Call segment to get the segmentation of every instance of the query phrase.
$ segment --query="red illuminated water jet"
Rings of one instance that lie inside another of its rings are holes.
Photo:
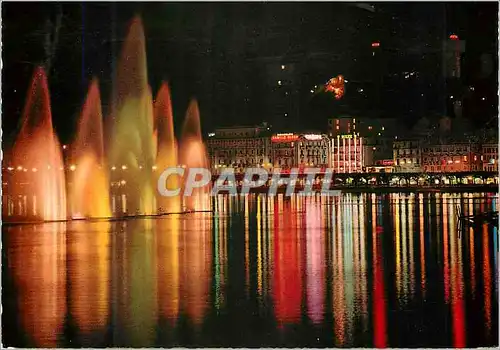
[[[179,155],[180,163],[186,167],[186,175],[189,169],[194,168],[209,168],[207,152],[202,140],[199,110],[196,100],[192,100],[189,105],[184,122],[180,144]],[[192,196],[184,197],[185,201],[185,206],[190,210],[204,210],[208,208],[206,195],[209,190],[208,186],[203,187],[195,190]]]
[[[38,66],[33,75],[22,117],[20,130],[10,154],[12,166],[16,168],[15,172],[9,182],[7,192],[11,198],[20,195],[27,195],[26,209],[24,218],[29,219],[56,220],[66,220],[66,199],[65,178],[60,144],[53,129],[48,85],[45,70]]]
[[[163,82],[157,94],[154,104],[154,116],[155,132],[157,143],[156,165],[158,170],[155,177],[155,184],[161,172],[170,167],[174,167],[178,165],[177,148],[177,143],[174,134],[173,116],[170,92],[168,84]],[[179,197],[163,197],[157,193],[157,207],[160,211],[173,212],[179,212]],[[178,189],[179,179],[174,176],[170,176],[166,182],[166,188],[170,190]]]

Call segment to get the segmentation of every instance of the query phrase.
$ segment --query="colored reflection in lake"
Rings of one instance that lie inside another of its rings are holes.
[[[213,212],[166,216],[156,220],[130,220],[111,222],[74,222],[39,225],[4,226],[2,231],[3,257],[3,325],[4,345],[42,347],[160,347],[183,346],[236,347],[241,346],[334,347],[469,347],[497,345],[498,319],[497,228],[487,224],[467,228],[459,235],[456,214],[457,205],[466,214],[495,209],[498,199],[490,194],[475,193],[439,194],[345,194],[340,197],[221,196],[210,199]]]

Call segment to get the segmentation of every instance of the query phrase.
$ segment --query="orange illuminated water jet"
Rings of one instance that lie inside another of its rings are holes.
[[[199,110],[196,100],[192,100],[189,105],[184,122],[179,152],[180,163],[186,167],[186,175],[189,169],[194,168],[203,168],[208,169],[208,159],[207,152],[202,140]],[[185,206],[190,210],[202,210],[207,209],[209,204],[206,200],[209,189],[207,185],[203,187],[195,190],[192,196],[184,197],[185,201]]]
[[[72,215],[76,215],[86,217],[107,217],[111,216],[109,204],[109,180],[107,168],[104,159],[102,113],[98,82],[95,78],[91,84],[89,90],[82,112],[79,122],[77,134],[72,148],[73,152],[74,172],[72,184],[70,191],[71,205]]]
[[[49,93],[46,74],[42,67],[38,67],[34,73],[22,117],[21,128],[11,152],[11,159],[12,165],[26,171],[17,171],[11,179],[7,192],[12,197],[23,194],[30,193],[28,205],[29,210],[29,217],[45,220],[66,220],[66,200],[65,177],[63,169],[63,163],[60,145],[53,129]],[[27,172],[28,168],[31,173]]]

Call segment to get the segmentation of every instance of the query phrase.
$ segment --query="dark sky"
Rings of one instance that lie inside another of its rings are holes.
[[[435,3],[409,3],[405,4],[375,3],[375,12],[354,8],[355,4],[323,3],[154,3],[145,4],[119,3],[2,3],[3,74],[2,87],[2,123],[7,136],[15,129],[21,113],[32,72],[36,65],[46,64],[48,57],[43,45],[48,28],[54,28],[58,12],[63,14],[56,48],[51,60],[49,79],[54,123],[64,143],[70,138],[90,81],[94,75],[99,78],[104,113],[109,105],[114,58],[118,56],[130,19],[136,14],[142,15],[145,28],[149,78],[154,94],[162,80],[169,80],[172,89],[176,126],[180,125],[189,97],[196,96],[199,100],[204,129],[218,125],[237,124],[251,124],[265,119],[266,105],[261,103],[265,87],[259,83],[267,78],[261,64],[263,57],[288,57],[314,51],[339,54],[347,60],[363,55],[360,48],[377,39],[396,51],[418,46],[423,43],[435,46],[441,44],[434,33],[444,36],[455,33],[467,41],[467,68],[474,77],[479,55],[485,52],[497,53],[497,21],[498,5],[494,3],[455,3],[446,5]],[[306,76],[323,79],[339,70],[328,66],[319,70],[309,69]],[[244,109],[236,100],[243,96],[242,85],[249,85],[252,101]],[[485,79],[486,90],[496,92],[496,78]],[[352,75],[362,70],[352,65]],[[303,77],[303,85],[312,83]],[[402,103],[402,109],[410,108]]]

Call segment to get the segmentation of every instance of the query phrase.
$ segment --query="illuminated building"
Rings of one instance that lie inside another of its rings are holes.
[[[207,142],[207,147],[212,167],[212,171],[216,174],[221,168],[228,167],[232,167],[237,169],[237,171],[242,171],[248,167],[270,167],[270,140],[267,136],[268,128],[266,124],[258,127],[242,127],[220,128],[209,134]]]
[[[341,116],[328,119],[328,133],[330,137],[338,135],[353,133],[358,133],[363,137],[374,137],[374,138],[386,135],[391,135],[397,132],[400,128],[396,119],[390,118],[373,118],[345,116]]]
[[[333,140],[337,136],[354,133],[365,139],[364,145],[369,146],[370,157],[365,159],[365,165],[370,165],[377,166],[379,163],[393,160],[393,147],[392,143],[394,137],[401,128],[399,127],[396,119],[388,118],[356,118],[348,116],[328,119],[328,133]]]
[[[301,167],[329,167],[330,141],[326,135],[318,134],[304,134],[299,137],[297,157],[297,164]]]
[[[498,143],[488,143],[482,145],[481,159],[482,163],[482,171],[491,171],[498,172]]]
[[[456,34],[451,34],[448,39],[444,41],[443,46],[443,73],[444,77],[449,78],[460,78],[462,74],[461,73],[461,56],[465,51],[465,41],[460,39]]]
[[[357,131],[356,126],[356,118],[348,116],[339,117],[328,119],[328,132],[330,137],[335,137],[339,135],[349,134]]]
[[[459,142],[455,143],[449,141],[442,144],[431,144],[423,146],[421,154],[422,154],[422,161],[421,166],[424,172],[451,172],[474,171],[482,170],[482,167],[480,157],[480,149],[477,144]]]
[[[275,168],[289,169],[297,165],[297,144],[299,137],[297,134],[291,133],[282,133],[271,136],[271,155],[272,162]]]
[[[365,163],[367,165],[378,165],[384,162],[386,163],[393,162],[393,145],[394,137],[382,134],[369,137],[367,137],[365,141],[367,146],[371,153],[371,163],[367,159]]]
[[[419,172],[422,170],[421,165],[421,154],[420,141],[415,139],[406,139],[402,140],[393,140],[393,150],[394,172]]]
[[[386,160],[380,160],[373,162],[374,161],[370,162],[374,165],[366,165],[366,172],[375,173],[390,173],[394,171],[394,161],[389,159],[384,159]],[[369,155],[368,157],[366,150],[365,153],[366,159],[369,159]],[[369,145],[367,148],[369,149]]]
[[[363,137],[358,137],[357,134],[343,134],[331,139],[331,156],[330,160],[331,166],[335,172],[341,173],[362,172],[365,165],[365,146]]]

